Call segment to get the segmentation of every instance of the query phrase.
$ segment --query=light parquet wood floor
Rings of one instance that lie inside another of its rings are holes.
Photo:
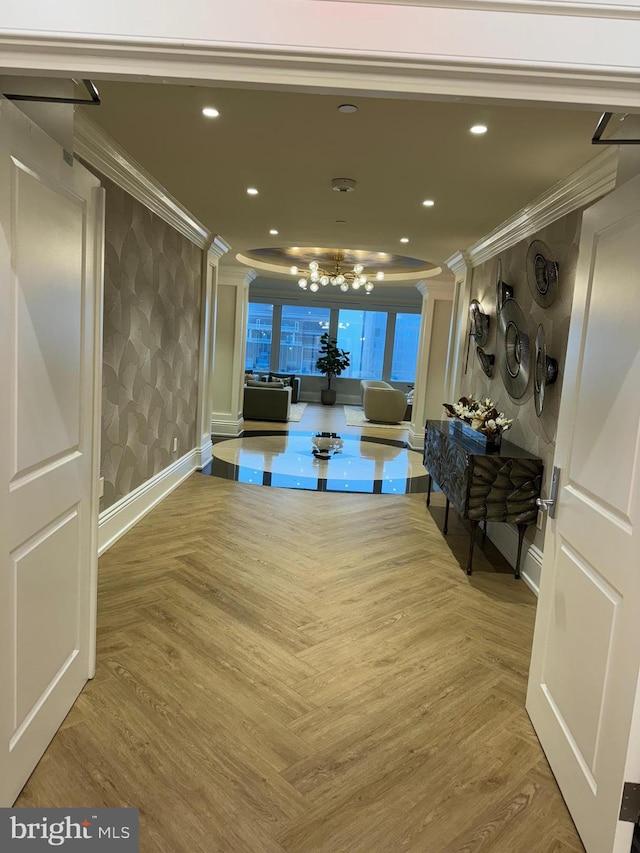
[[[478,549],[474,576],[469,580],[445,543],[421,495],[394,497],[304,493],[244,485],[195,474],[100,559],[98,668],[24,789],[17,806],[139,806],[143,853],[481,853],[576,853],[583,850],[523,707],[535,608],[534,595],[507,572],[495,572]]]

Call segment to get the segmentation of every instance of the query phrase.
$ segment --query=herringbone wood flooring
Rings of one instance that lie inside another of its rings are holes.
[[[494,572],[478,549],[473,577],[469,580],[445,543],[421,495],[394,497],[305,493],[248,486],[195,474],[100,560],[98,668],[20,796],[18,806],[139,806],[144,853],[397,853],[404,850],[425,853],[557,853],[583,850],[523,707],[535,605],[533,594],[507,572]]]

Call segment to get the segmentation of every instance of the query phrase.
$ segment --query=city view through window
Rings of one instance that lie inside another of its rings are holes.
[[[336,335],[339,347],[350,352],[351,365],[341,376],[356,379],[382,379],[406,383],[414,382],[421,315],[410,313],[360,310],[292,305],[278,305],[250,302],[248,314],[245,369],[259,373],[272,371],[318,376],[315,366],[319,351],[321,335],[327,330]]]

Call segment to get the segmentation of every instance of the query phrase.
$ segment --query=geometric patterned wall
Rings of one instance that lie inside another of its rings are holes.
[[[101,474],[105,479],[101,510],[107,508],[197,445],[196,426],[202,270],[202,250],[115,184],[100,174],[106,193],[106,219]],[[172,449],[174,436],[179,440],[177,452]]]
[[[535,411],[533,395],[533,376],[530,377],[526,393],[519,399],[512,399],[505,388],[496,359],[493,376],[489,379],[482,371],[475,352],[475,343],[471,342],[468,365],[462,384],[462,395],[479,398],[490,397],[508,417],[514,419],[513,425],[505,435],[506,439],[542,458],[544,465],[543,495],[547,495],[552,471],[560,401],[573,294],[582,214],[581,209],[565,216],[501,253],[473,270],[471,299],[478,299],[485,313],[489,313],[491,318],[488,343],[482,349],[497,356],[497,336],[495,279],[498,259],[502,261],[502,281],[514,288],[514,298],[521,308],[525,317],[532,350],[539,323],[544,328],[548,355],[558,360],[559,371],[557,381],[547,388],[542,416],[538,418]],[[526,259],[528,247],[533,240],[542,240],[551,251],[552,258],[559,263],[559,283],[555,301],[547,308],[541,307],[533,298],[526,277]],[[543,550],[544,531],[538,531],[532,526],[527,529],[527,539]]]

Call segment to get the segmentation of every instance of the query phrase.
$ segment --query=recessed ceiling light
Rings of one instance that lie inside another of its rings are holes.
[[[202,114],[206,117],[210,118],[214,118],[219,116],[219,111],[212,107],[206,107],[202,109]]]
[[[344,220],[338,219],[340,220],[336,220],[336,224],[346,224],[346,221]]]
[[[424,200],[422,204],[426,207],[431,207],[435,205],[435,203],[433,200],[429,199],[425,200]]]
[[[256,195],[258,194],[258,190],[257,189],[253,187],[249,187],[246,191],[248,195]]]
[[[407,243],[409,242],[409,238],[405,237],[401,237],[403,238],[400,238],[400,242],[403,243]]]
[[[358,106],[351,104],[343,104],[338,107],[338,111],[342,113],[350,114],[358,111]]]
[[[488,129],[487,126],[480,124],[471,127],[470,130],[471,133],[477,135],[481,135],[487,132]]]
[[[271,234],[269,235],[278,235],[278,233],[279,233],[277,229],[270,229],[269,233]]]

